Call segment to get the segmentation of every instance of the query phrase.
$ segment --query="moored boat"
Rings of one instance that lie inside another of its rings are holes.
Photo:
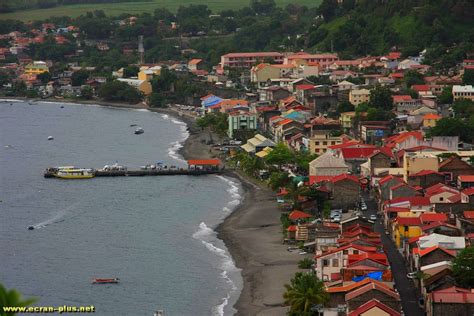
[[[144,132],[143,128],[139,127],[135,130],[135,132],[134,133],[138,135],[139,134],[143,134]]]
[[[92,280],[92,284],[115,284],[119,283],[119,278],[96,278]]]
[[[63,170],[59,170],[53,175],[56,177],[62,179],[89,179],[94,177],[95,173],[93,169],[61,169]]]

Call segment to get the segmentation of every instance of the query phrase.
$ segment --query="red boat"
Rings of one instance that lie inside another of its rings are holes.
[[[119,283],[119,278],[95,278],[94,280],[93,278],[92,284],[114,284]]]

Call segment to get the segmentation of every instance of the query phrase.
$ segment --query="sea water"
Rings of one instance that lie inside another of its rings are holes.
[[[131,169],[159,161],[170,165],[185,166],[185,162],[178,152],[187,136],[187,126],[182,122],[167,115],[140,110],[121,109],[70,104],[38,102],[33,103],[0,101],[0,282],[8,288],[17,288],[25,297],[37,297],[37,306],[95,306],[95,315],[152,315],[155,310],[164,310],[166,315],[231,315],[242,286],[242,279],[222,241],[217,239],[214,229],[238,204],[241,198],[241,186],[234,180],[220,176],[176,176],[97,178],[86,180],[45,179],[42,171],[47,167],[66,165],[88,168],[97,168],[117,162]],[[111,278],[120,277],[120,284],[102,285],[91,285],[92,278]],[[134,136],[135,125],[140,126],[146,133]],[[28,226],[34,226],[35,230],[27,230]]]

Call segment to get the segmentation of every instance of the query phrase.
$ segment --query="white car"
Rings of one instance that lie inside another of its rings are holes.
[[[367,209],[367,205],[363,204],[361,206],[361,210],[364,211],[368,210]]]
[[[375,215],[371,215],[369,219],[373,221],[375,221],[377,218],[377,216]]]
[[[411,272],[407,274],[407,278],[412,279],[418,278],[417,277],[417,273],[419,272]]]

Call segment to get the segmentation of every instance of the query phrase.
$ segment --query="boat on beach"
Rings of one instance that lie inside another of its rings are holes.
[[[119,283],[119,278],[96,278],[92,280],[92,284],[115,284]]]

